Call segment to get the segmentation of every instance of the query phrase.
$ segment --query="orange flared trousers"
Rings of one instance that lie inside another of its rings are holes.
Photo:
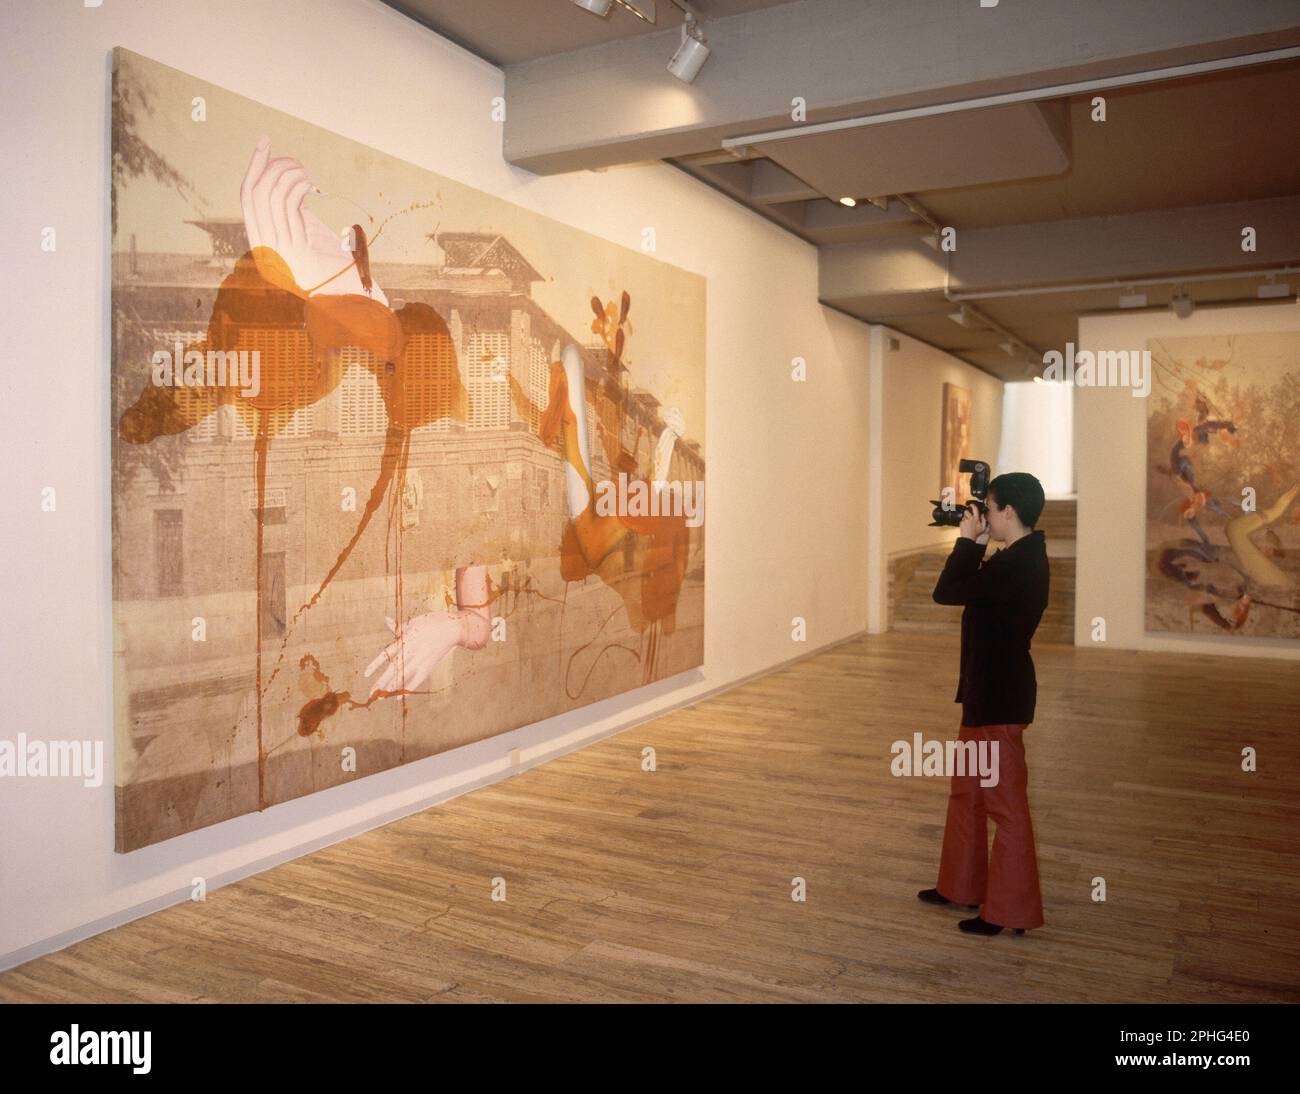
[[[1024,725],[1006,724],[973,727],[961,726],[959,741],[998,742],[997,784],[982,787],[979,772],[952,775],[937,887],[940,894],[954,903],[982,905],[980,916],[987,922],[1010,928],[1038,928],[1044,923],[1034,837],[1027,799],[1027,770],[1023,740]],[[991,816],[996,826],[991,855],[988,848],[987,820]]]

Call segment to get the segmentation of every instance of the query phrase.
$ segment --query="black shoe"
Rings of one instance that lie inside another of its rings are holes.
[[[998,934],[1004,929],[1002,926],[988,923],[978,915],[971,919],[959,921],[958,926],[964,932],[990,936]],[[1024,928],[1015,928],[1014,933],[1019,936],[1024,934]]]
[[[937,889],[932,888],[918,892],[917,897],[922,901],[930,904],[956,907],[968,910],[978,910],[979,904],[966,905],[950,901],[939,893]]]

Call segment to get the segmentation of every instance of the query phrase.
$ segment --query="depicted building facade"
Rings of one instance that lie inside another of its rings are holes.
[[[444,266],[375,265],[374,276],[396,310],[408,302],[427,304],[446,320],[455,357],[435,366],[458,369],[472,406],[465,422],[443,419],[412,431],[406,526],[426,529],[430,538],[452,546],[466,518],[491,514],[519,545],[545,543],[564,504],[564,469],[557,446],[545,447],[537,434],[547,402],[550,365],[571,342],[583,355],[594,479],[617,478],[608,456],[619,447],[631,453],[643,478],[650,475],[654,445],[664,428],[659,400],[630,385],[628,368],[588,331],[581,338],[566,331],[529,298],[530,284],[541,277],[506,240],[488,233],[443,233],[438,240],[448,260]],[[229,580],[253,572],[241,565],[214,567],[200,556],[212,543],[195,544],[184,528],[184,511],[223,511],[233,495],[252,521],[256,505],[249,473],[250,419],[225,406],[184,433],[175,492],[164,490],[147,475],[125,486],[138,501],[119,514],[131,564],[119,572],[119,599],[183,596],[230,589]],[[304,522],[332,509],[347,517],[337,504],[322,504],[323,495],[350,487],[363,495],[388,424],[377,382],[362,366],[364,351],[345,349],[343,379],[333,391],[280,424],[273,446],[267,497],[267,536],[287,553],[298,541],[302,566],[315,570],[326,555],[312,547]],[[115,310],[149,345],[165,348],[202,342],[220,281],[231,268],[242,238],[242,221],[192,221],[212,234],[214,257],[120,254],[115,257]],[[675,444],[669,480],[704,481],[704,463],[699,444],[686,436]],[[219,555],[225,560],[237,560],[252,544],[247,528],[230,528],[234,540]],[[304,331],[291,331],[288,352],[311,368],[311,348]],[[511,398],[506,373],[520,385],[532,406],[524,410]],[[702,552],[702,526],[693,533]]]

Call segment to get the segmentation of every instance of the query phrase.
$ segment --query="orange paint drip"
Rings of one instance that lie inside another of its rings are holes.
[[[298,711],[296,735],[304,738],[323,733],[322,723],[341,709],[366,710],[375,702],[386,698],[401,697],[405,703],[405,696],[423,693],[405,690],[383,690],[376,692],[363,702],[353,700],[349,692],[331,690],[329,678],[323,673],[317,660],[311,653],[303,655],[299,663],[300,669],[311,665],[314,678],[327,690],[320,696],[310,700]]]

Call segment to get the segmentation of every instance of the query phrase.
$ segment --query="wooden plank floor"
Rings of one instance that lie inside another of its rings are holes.
[[[969,938],[956,929],[957,912],[920,905],[914,892],[934,882],[947,790],[945,780],[890,775],[893,740],[956,734],[956,635],[892,634],[854,640],[789,668],[498,784],[209,894],[207,903],[177,906],[0,975],[0,1001],[670,1001],[1119,1001],[1300,1000],[1300,674],[1295,663],[1044,646],[1035,650],[1042,690],[1038,719],[1026,735],[1047,925],[1022,937]],[[1246,744],[1259,750],[1259,773],[1241,773],[1239,753]],[[657,750],[658,771],[639,770],[644,745]],[[506,878],[508,901],[490,900],[491,878]],[[1091,878],[1106,878],[1108,901],[1091,901]],[[794,876],[807,879],[807,902],[789,899]]]

